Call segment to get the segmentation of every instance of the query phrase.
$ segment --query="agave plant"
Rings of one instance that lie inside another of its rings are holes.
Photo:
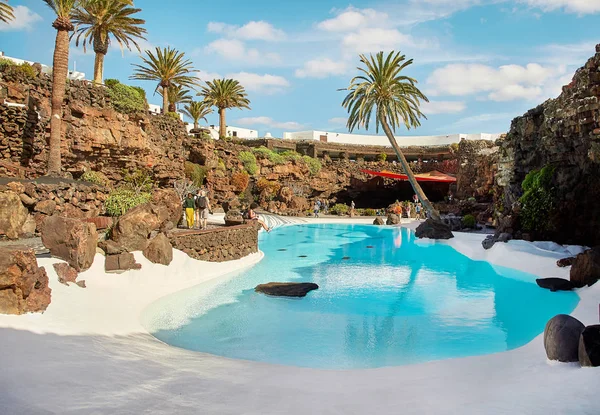
[[[195,70],[192,65],[191,61],[185,58],[185,54],[170,47],[164,48],[157,47],[154,54],[152,51],[145,51],[147,57],[141,56],[143,64],[132,64],[135,68],[134,74],[129,78],[135,80],[143,80],[158,81],[157,90],[161,89],[163,100],[163,113],[167,112],[169,107],[168,90],[171,86],[178,85],[192,88],[197,85],[198,80],[194,75]]]
[[[206,122],[206,116],[212,112],[211,106],[204,101],[194,101],[189,104],[185,106],[183,111],[185,115],[189,116],[193,121],[195,130],[199,129],[199,120],[204,119]]]
[[[186,89],[179,85],[173,85],[168,88],[168,100],[169,104],[168,109],[169,112],[176,112],[179,104],[186,104],[191,102],[194,100],[190,94],[190,90]],[[159,90],[158,94],[162,96],[163,92]]]
[[[117,42],[122,50],[126,47],[129,51],[133,47],[140,51],[137,39],[145,39],[144,35],[146,31],[142,26],[146,21],[132,16],[138,12],[142,9],[130,7],[130,2],[122,0],[93,0],[80,5],[72,14],[72,20],[76,27],[72,36],[77,47],[81,41],[85,53],[87,44],[92,45],[95,53],[94,74],[94,83],[101,84],[103,80],[104,59],[111,42],[111,37]]]
[[[6,23],[7,23],[15,18],[14,17],[13,9],[8,3],[7,5],[7,0],[0,0],[0,21]]]
[[[428,102],[427,97],[416,87],[417,80],[404,75],[401,72],[413,63],[412,59],[406,59],[405,55],[392,51],[385,57],[383,51],[371,56],[360,55],[360,62],[365,66],[357,68],[362,74],[353,78],[348,88],[349,93],[343,101],[342,105],[349,113],[347,124],[349,131],[363,127],[367,130],[374,115],[377,133],[382,128],[395,151],[413,189],[433,219],[439,221],[441,216],[428,199],[416,179],[394,136],[395,130],[402,124],[408,129],[420,126],[420,117],[426,118],[420,109],[420,100]]]
[[[220,125],[219,126],[219,134],[220,138],[226,137],[226,123],[225,110],[231,108],[243,108],[250,109],[250,102],[247,97],[245,89],[237,80],[231,79],[216,79],[212,81],[207,81],[205,86],[203,86],[199,95],[203,96],[205,101],[208,105],[218,107]]]

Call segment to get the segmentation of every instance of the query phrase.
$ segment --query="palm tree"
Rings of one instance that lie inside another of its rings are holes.
[[[129,79],[159,81],[156,90],[161,89],[163,100],[163,114],[167,112],[169,104],[167,89],[173,85],[178,85],[192,88],[197,85],[197,78],[192,75],[195,71],[190,60],[185,59],[185,54],[169,47],[163,48],[156,47],[156,51],[155,55],[152,51],[145,51],[147,57],[142,56],[143,64],[132,64],[137,69]]]
[[[374,111],[377,132],[381,126],[397,155],[411,185],[433,220],[440,221],[440,215],[428,199],[416,179],[394,136],[394,131],[403,123],[407,129],[420,126],[420,117],[426,117],[420,110],[420,100],[428,102],[427,97],[417,88],[415,79],[402,75],[402,71],[413,63],[412,59],[406,60],[405,55],[392,51],[385,57],[382,51],[368,58],[364,55],[360,55],[360,60],[364,67],[357,68],[362,74],[353,78],[346,90],[350,91],[343,101],[342,106],[347,109],[349,114],[347,125],[350,132],[357,128],[363,127],[367,130]]]
[[[0,21],[6,23],[7,23],[15,18],[14,17],[13,9],[8,3],[7,5],[7,0],[0,0]]]
[[[199,126],[198,125],[200,120],[202,119],[206,121],[206,116],[212,112],[212,110],[208,104],[204,101],[194,101],[184,107],[183,113],[188,116],[193,120],[195,130],[198,130]]]
[[[93,49],[95,53],[94,74],[94,83],[99,84],[103,83],[103,75],[104,59],[111,42],[111,35],[123,51],[126,46],[130,51],[132,46],[141,51],[136,39],[145,39],[146,30],[141,26],[145,24],[145,20],[130,16],[141,11],[141,9],[130,7],[131,2],[122,0],[93,0],[73,11],[72,20],[76,27],[72,37],[75,37],[77,47],[81,39],[85,53],[87,44],[93,45]]]
[[[189,96],[190,90],[186,89],[179,85],[173,85],[168,88],[168,100],[169,104],[168,109],[169,112],[176,112],[178,108],[178,104],[185,104],[190,103],[194,100],[190,94]],[[163,95],[162,91],[158,91],[158,94],[162,96]]]
[[[247,98],[246,92],[244,88],[237,80],[231,79],[216,79],[212,81],[206,81],[206,85],[202,86],[202,90],[198,95],[204,96],[204,100],[208,105],[217,107],[219,115],[219,134],[220,138],[226,137],[226,127],[225,110],[231,108],[243,108],[250,109],[250,102]]]

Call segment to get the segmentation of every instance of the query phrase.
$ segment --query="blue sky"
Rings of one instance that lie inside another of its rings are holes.
[[[559,93],[562,85],[569,83],[575,70],[593,55],[595,44],[600,43],[600,0],[448,0],[342,1],[310,0],[284,2],[271,0],[172,1],[138,0],[135,6],[143,9],[139,17],[146,19],[147,41],[141,42],[143,49],[170,45],[184,52],[192,59],[200,80],[226,76],[238,79],[247,89],[253,110],[228,111],[228,125],[242,126],[279,136],[282,132],[312,129],[345,132],[345,112],[340,104],[345,94],[336,90],[345,87],[356,72],[359,53],[399,50],[416,61],[406,74],[416,78],[431,102],[423,107],[428,118],[419,129],[397,131],[398,135],[437,135],[457,133],[504,132],[509,129],[511,119]],[[17,20],[10,25],[0,24],[0,49],[10,56],[51,64],[55,35],[52,12],[41,0],[8,0],[16,9]],[[155,85],[150,82],[128,81],[132,71],[131,63],[139,62],[138,52],[123,52],[114,43],[105,61],[105,76],[147,88],[150,102],[160,104],[160,97],[153,94]],[[71,45],[70,64],[92,78],[94,54]],[[209,124],[217,124],[217,115],[211,114]]]

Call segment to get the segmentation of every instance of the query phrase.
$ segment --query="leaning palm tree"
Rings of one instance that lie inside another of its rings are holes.
[[[179,104],[185,104],[190,103],[194,100],[190,94],[190,90],[186,89],[179,85],[173,85],[168,88],[168,100],[169,104],[168,109],[169,112],[176,112]],[[159,90],[158,94],[162,96],[163,92]]]
[[[204,101],[194,101],[184,107],[183,113],[188,116],[193,120],[194,130],[198,130],[199,126],[199,120],[203,119],[203,120],[207,121],[205,117],[213,111],[208,104]]]
[[[363,127],[368,129],[371,118],[375,114],[376,132],[381,126],[397,155],[411,185],[426,209],[430,212],[431,218],[436,221],[440,221],[440,215],[427,198],[412,171],[394,136],[395,129],[402,124],[408,129],[420,126],[420,117],[425,117],[420,108],[420,100],[428,102],[427,97],[417,88],[415,79],[402,75],[402,71],[413,63],[412,59],[407,60],[405,56],[393,51],[385,57],[382,51],[368,58],[364,55],[360,55],[360,62],[365,66],[357,68],[362,74],[353,78],[346,90],[350,91],[343,101],[342,106],[347,109],[349,114],[347,125],[350,132],[357,128]]]
[[[74,35],[76,47],[82,39],[82,45],[85,53],[87,44],[92,45],[95,53],[94,74],[94,83],[101,84],[103,80],[104,59],[111,42],[111,35],[123,51],[124,47],[131,50],[132,46],[141,51],[136,39],[145,39],[146,28],[140,27],[145,24],[145,20],[130,16],[141,11],[141,9],[130,7],[129,1],[119,0],[94,0],[80,6],[73,12],[72,19],[76,26]]]
[[[13,9],[8,3],[7,5],[7,0],[0,0],[0,21],[6,23],[14,19],[14,14]]]
[[[163,101],[163,114],[167,112],[169,107],[168,92],[169,87],[176,85],[184,86],[192,88],[197,85],[197,79],[193,74],[197,71],[193,68],[190,60],[185,59],[185,54],[169,47],[163,48],[156,47],[156,51],[155,55],[152,51],[145,51],[147,57],[141,57],[144,64],[132,64],[136,68],[134,74],[129,78],[135,80],[145,80],[158,81],[157,90],[161,89]]]
[[[226,135],[226,127],[225,110],[231,108],[243,108],[250,109],[250,102],[247,98],[246,92],[244,88],[237,80],[231,79],[216,79],[212,81],[206,81],[206,84],[198,95],[204,96],[204,100],[208,105],[217,107],[219,115],[219,137],[223,139]]]

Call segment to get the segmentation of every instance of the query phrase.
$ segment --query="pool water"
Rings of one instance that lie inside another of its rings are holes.
[[[260,248],[265,254],[264,259],[252,268],[241,273],[204,284],[158,301],[145,312],[142,321],[153,335],[170,345],[232,358],[314,368],[339,369],[369,368],[402,365],[435,360],[500,352],[520,347],[542,332],[548,319],[559,313],[571,313],[580,299],[574,292],[552,292],[538,288],[533,275],[467,258],[446,244],[416,240],[413,232],[407,229],[361,225],[312,224],[284,227],[260,236]],[[273,281],[315,282],[321,287],[302,298],[270,297],[253,291],[256,285]]]

